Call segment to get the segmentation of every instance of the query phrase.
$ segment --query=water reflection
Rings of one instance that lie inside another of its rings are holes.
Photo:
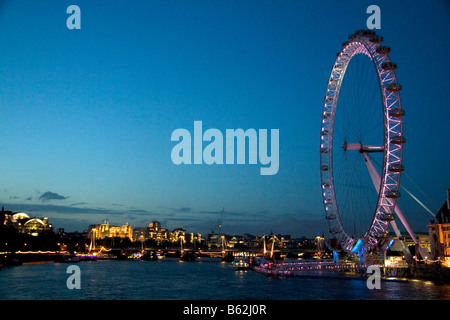
[[[272,300],[316,300],[320,299],[331,300],[368,300],[372,299],[383,300],[412,300],[417,299],[450,300],[450,285],[438,286],[428,281],[411,281],[406,283],[381,281],[381,290],[367,288],[365,280],[347,280],[324,278],[273,278],[264,276],[253,271],[236,270],[229,264],[216,259],[201,258],[193,262],[181,262],[177,259],[164,259],[160,261],[89,261],[77,263],[81,271],[81,290],[69,290],[66,285],[68,264],[60,263],[34,264],[6,268],[0,271],[0,299],[24,299],[43,300],[100,299],[111,300],[115,299],[134,300],[148,299],[153,300],[166,300],[170,299],[183,300],[189,299],[216,300],[247,300],[251,299]]]

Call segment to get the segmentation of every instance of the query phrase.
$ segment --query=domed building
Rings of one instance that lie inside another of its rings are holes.
[[[12,215],[12,219],[14,219],[16,221],[23,220],[27,220],[31,218],[25,213],[21,212],[17,213],[16,213]]]
[[[44,231],[53,230],[52,225],[48,223],[48,218],[46,217],[42,219],[35,218],[31,218],[28,214],[22,212],[14,213],[10,211],[4,211],[4,208],[2,208],[2,216],[3,224],[11,226],[17,229],[20,233],[24,233],[29,234],[33,236],[37,236]]]
[[[30,219],[26,221],[22,228],[22,232],[25,233],[29,234],[33,236],[37,236],[44,231],[50,229],[48,226],[48,218],[44,218],[44,220],[43,220],[35,218],[34,219]]]

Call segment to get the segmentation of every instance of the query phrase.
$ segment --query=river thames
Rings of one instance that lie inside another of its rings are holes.
[[[71,264],[54,262],[8,267],[0,270],[0,300],[7,300],[450,300],[450,285],[438,286],[429,281],[411,280],[407,282],[382,281],[380,289],[369,289],[364,279],[344,279],[329,277],[315,277],[276,278],[268,277],[250,270],[246,271],[235,270],[231,265],[216,258],[199,258],[194,262],[185,262],[172,258],[166,258],[159,261],[146,261],[134,260],[130,261],[110,260],[84,261],[74,264],[80,268],[80,289],[68,289],[67,280],[71,274],[66,271]]]

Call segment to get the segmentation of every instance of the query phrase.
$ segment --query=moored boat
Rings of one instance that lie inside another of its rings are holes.
[[[63,256],[61,260],[57,262],[68,263],[76,263],[80,262],[80,258],[78,256],[74,255],[69,255],[71,256]]]
[[[236,261],[232,262],[232,266],[237,270],[248,270],[250,268],[250,264],[248,262],[241,259],[241,260]]]

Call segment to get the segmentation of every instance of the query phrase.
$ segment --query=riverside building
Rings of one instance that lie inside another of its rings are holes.
[[[447,191],[447,200],[438,212],[435,217],[428,226],[430,243],[431,254],[433,259],[442,260],[443,266],[450,267],[450,188]]]
[[[133,242],[133,229],[128,223],[122,226],[113,226],[109,224],[106,220],[105,223],[97,225],[91,225],[89,228],[89,234],[93,234],[95,239],[98,240],[103,239],[108,237],[111,238],[117,237],[122,238],[129,238]]]
[[[27,214],[22,212],[14,213],[10,211],[5,211],[3,206],[2,208],[1,215],[1,222],[3,226],[12,227],[16,229],[21,233],[30,234],[28,235],[37,236],[46,231],[54,231],[52,224],[49,223],[48,216],[41,219],[37,218],[32,218]]]

